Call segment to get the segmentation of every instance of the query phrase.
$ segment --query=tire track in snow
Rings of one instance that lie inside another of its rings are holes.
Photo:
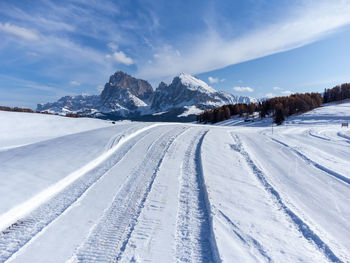
[[[326,137],[323,137],[317,134],[314,134],[310,128],[308,131],[308,133],[309,135],[315,138],[322,139],[320,140],[329,141],[327,142],[331,141],[331,139]]]
[[[267,254],[265,250],[261,244],[255,239],[253,237],[242,232],[237,225],[233,223],[229,217],[224,214],[221,210],[218,210],[218,215],[224,219],[228,224],[231,228],[232,232],[241,240],[243,244],[254,249],[258,251],[258,253],[262,255],[267,261],[268,262],[272,262],[272,260]]]
[[[350,136],[346,135],[346,134],[341,132],[337,132],[337,136],[342,138],[346,139],[346,142],[349,143],[350,143]]]
[[[0,262],[4,262],[18,251],[27,243],[47,226],[57,218],[72,205],[79,200],[80,197],[110,169],[124,157],[124,155],[135,145],[131,139],[134,138],[133,134],[139,134],[141,130],[143,130],[143,134],[140,135],[145,137],[148,132],[145,132],[150,129],[141,129],[126,137],[122,135],[119,136],[118,142],[121,143],[117,151],[113,153],[99,165],[90,170],[85,174],[74,181],[60,192],[34,210],[29,214],[11,225],[11,226],[0,232]]]
[[[219,255],[213,230],[210,205],[203,175],[201,160],[201,147],[204,137],[208,131],[204,132],[199,132],[194,138],[187,150],[184,161],[182,165],[182,173],[180,179],[180,184],[178,210],[176,232],[176,246],[175,248],[177,261],[182,262],[221,262]]]
[[[339,179],[341,181],[349,185],[350,183],[350,178],[348,178],[326,167],[312,160],[296,149],[281,141],[277,139],[273,138],[270,139],[273,140],[273,141],[289,149],[306,162],[312,165],[318,169],[328,174],[333,178]]]
[[[245,150],[238,136],[232,134],[233,140],[237,144],[231,145],[232,149],[236,151],[242,155],[253,172],[254,174],[264,187],[267,192],[276,200],[279,206],[292,221],[296,226],[300,233],[309,241],[315,244],[318,249],[324,253],[324,254],[331,262],[342,263],[342,261],[338,258],[324,241],[315,233],[311,230],[309,226],[286,205],[282,200],[278,191],[274,189],[272,185],[268,182],[264,174],[257,166],[253,161]]]
[[[125,139],[125,135],[116,134],[118,135],[111,137],[104,148],[105,153],[106,152],[111,149],[113,148],[113,146],[117,145],[124,137]],[[130,127],[132,128],[128,128],[125,132],[126,134],[130,134],[128,133],[133,130],[134,127]]]
[[[130,175],[127,180],[120,189],[116,195],[111,205],[106,211],[99,221],[91,231],[85,242],[77,249],[76,253],[71,260],[73,262],[116,262],[120,260],[127,245],[133,231],[138,222],[138,218],[141,213],[142,209],[150,191],[164,157],[170,146],[177,137],[186,130],[181,127],[175,127],[161,136],[151,144],[143,161]]]

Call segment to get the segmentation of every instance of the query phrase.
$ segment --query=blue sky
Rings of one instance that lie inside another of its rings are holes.
[[[346,0],[283,0],[163,1],[129,1],[98,1],[72,0],[52,1],[48,0],[18,1],[2,0],[0,6],[0,105],[18,106],[35,108],[37,103],[53,101],[64,95],[83,94],[98,94],[110,75],[117,70],[122,70],[132,75],[148,80],[156,88],[160,81],[170,82],[177,73],[186,72],[197,76],[217,89],[240,95],[256,97],[287,95],[294,92],[321,91],[336,84],[350,81],[350,52],[348,46],[350,39],[350,2]]]

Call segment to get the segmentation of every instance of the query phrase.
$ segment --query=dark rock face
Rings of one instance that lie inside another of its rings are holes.
[[[137,79],[121,71],[119,71],[110,77],[109,82],[105,84],[104,89],[101,94],[101,104],[103,105],[105,101],[109,101],[109,98],[115,98],[113,97],[120,98],[121,96],[122,90],[126,90],[136,97],[143,101],[148,102],[152,98],[153,92],[152,86],[145,80]]]
[[[118,113],[122,116],[126,116],[137,111],[139,107],[147,107],[152,98],[153,94],[153,90],[151,85],[147,81],[135,78],[121,71],[119,71],[110,77],[109,82],[105,84],[104,90],[102,92],[100,96],[99,110],[102,112],[113,112]]]

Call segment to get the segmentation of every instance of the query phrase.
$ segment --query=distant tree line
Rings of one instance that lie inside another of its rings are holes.
[[[27,108],[12,107],[14,108],[5,106],[0,106],[0,110],[3,111],[21,112],[35,113],[33,112],[36,112],[31,109]]]
[[[233,116],[246,117],[247,120],[254,112],[258,112],[260,118],[273,117],[275,123],[278,125],[282,124],[286,117],[288,117],[294,114],[300,114],[321,106],[323,101],[322,95],[319,93],[307,93],[303,94],[295,94],[288,96],[271,98],[258,103],[250,103],[248,104],[242,103],[226,105],[218,108],[207,110],[198,115],[197,116],[197,122],[214,123],[229,119]]]
[[[52,113],[48,111],[35,111],[31,109],[27,108],[12,107],[4,106],[0,106],[0,111],[5,111],[18,112],[35,113],[45,114],[54,115],[60,115],[57,113]],[[66,113],[65,116],[68,117],[76,118],[81,117],[87,117],[84,115],[80,115],[76,113]]]
[[[323,97],[323,103],[327,103],[331,102],[340,101],[346,99],[350,99],[350,83],[346,83],[339,85],[331,89],[325,89]]]

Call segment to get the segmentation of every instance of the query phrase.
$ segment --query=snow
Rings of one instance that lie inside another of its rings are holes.
[[[195,115],[200,113],[204,110],[199,109],[195,106],[184,106],[185,110],[184,112],[177,116],[180,117],[187,117],[189,115],[193,114]]]
[[[138,107],[142,107],[149,106],[146,103],[131,93],[132,92],[127,91],[128,93],[128,95],[131,101],[133,101],[134,105]]]
[[[85,131],[109,126],[112,125],[108,122],[90,118],[70,118],[52,115],[32,113],[25,113],[0,111],[0,149],[9,148],[33,143],[61,136]]]
[[[158,116],[156,115],[161,115],[166,113],[169,111],[164,111],[160,112],[154,113],[151,115]]]
[[[329,104],[302,115],[291,118],[290,121],[291,123],[300,124],[339,124],[343,122],[350,122],[350,117],[349,113],[350,109],[350,101],[340,104]]]
[[[196,90],[200,90],[204,92],[210,93],[214,93],[217,92],[217,91],[208,85],[208,84],[201,80],[190,75],[191,74],[182,73],[178,75],[184,85],[188,86],[189,89]]]
[[[0,229],[2,230],[12,223],[21,218],[45,202],[53,196],[57,194],[81,177],[89,172],[95,168],[110,157],[114,153],[126,142],[132,138],[145,131],[155,126],[156,124],[140,129],[133,133],[125,137],[121,137],[117,143],[105,152],[83,166],[77,170],[73,172],[54,184],[19,205],[12,208],[8,211],[0,216]]]
[[[327,105],[311,112],[288,119],[287,125],[271,127],[271,119],[247,123],[237,118],[215,125],[168,123],[117,122],[115,126],[108,122],[85,119],[74,119],[75,134],[68,134],[71,119],[53,116],[54,127],[65,126],[67,130],[48,139],[53,132],[44,120],[37,120],[35,114],[30,115],[43,137],[33,137],[34,132],[25,133],[13,126],[0,129],[13,132],[13,142],[26,141],[32,144],[0,150],[0,223],[2,230],[0,237],[0,262],[233,262],[350,262],[350,196],[349,155],[350,131],[346,128],[341,128],[340,123],[348,121],[350,116],[350,103]],[[31,122],[28,114],[18,113],[18,121]],[[11,123],[12,114],[1,114],[3,123]]]

